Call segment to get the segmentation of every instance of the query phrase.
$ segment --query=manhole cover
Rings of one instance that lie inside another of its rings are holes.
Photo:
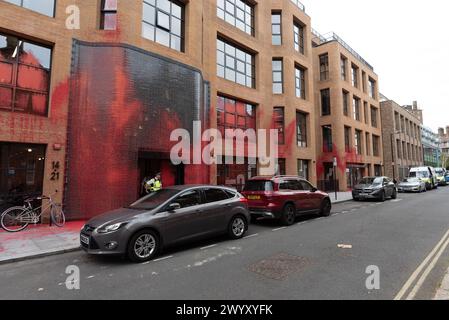
[[[268,258],[256,263],[249,266],[249,270],[256,273],[264,276],[271,279],[278,280],[283,280],[289,275],[293,273],[301,271],[309,262],[306,258],[281,253],[272,257]]]

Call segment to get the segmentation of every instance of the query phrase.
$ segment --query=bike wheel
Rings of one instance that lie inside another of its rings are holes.
[[[59,227],[63,227],[65,224],[65,216],[63,211],[60,205],[56,205],[52,207],[51,212],[51,217],[52,221],[55,225]]]
[[[30,214],[27,210],[22,207],[11,207],[2,213],[1,218],[1,225],[3,229],[9,232],[18,232],[24,230],[28,226],[32,219]]]

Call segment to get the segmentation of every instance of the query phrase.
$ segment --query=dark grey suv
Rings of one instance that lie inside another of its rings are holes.
[[[209,237],[227,233],[233,239],[242,238],[248,229],[248,224],[250,217],[247,206],[247,200],[235,190],[226,187],[208,186],[173,186],[149,195],[139,200],[128,207],[115,210],[96,217],[87,222],[80,233],[81,247],[90,254],[104,255],[119,254],[126,254],[132,261],[139,262],[150,260],[164,247],[186,241]]]

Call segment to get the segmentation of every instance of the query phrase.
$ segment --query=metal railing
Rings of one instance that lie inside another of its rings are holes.
[[[369,64],[366,60],[362,58],[360,54],[359,54],[334,32],[327,33],[323,35],[314,29],[312,29],[312,34],[319,40],[319,44],[322,44],[333,41],[336,41],[347,50],[355,57],[366,66],[371,70],[374,71],[374,70],[373,66]]]
[[[298,0],[291,0],[291,2],[293,2],[298,8],[304,12],[305,12],[305,8],[304,4],[303,4]]]

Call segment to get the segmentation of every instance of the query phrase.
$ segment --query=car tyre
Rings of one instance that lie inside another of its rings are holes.
[[[296,217],[296,209],[294,205],[292,204],[286,204],[284,208],[282,214],[281,220],[284,225],[286,226],[290,226],[294,224]]]
[[[248,229],[248,223],[244,217],[240,215],[235,215],[231,220],[228,227],[228,233],[230,238],[235,240],[243,238],[243,237]]]
[[[160,249],[160,240],[158,235],[154,231],[150,230],[142,230],[133,235],[130,240],[128,246],[127,251],[127,255],[130,260],[137,263],[142,262],[148,261],[154,258]]]
[[[395,189],[391,197],[393,200],[397,199],[397,192]]]
[[[331,202],[328,198],[325,198],[322,203],[321,206],[320,215],[324,217],[326,217],[330,216],[332,207]]]
[[[381,201],[379,202],[385,202],[386,201],[386,197],[384,189],[382,192],[379,200]]]

